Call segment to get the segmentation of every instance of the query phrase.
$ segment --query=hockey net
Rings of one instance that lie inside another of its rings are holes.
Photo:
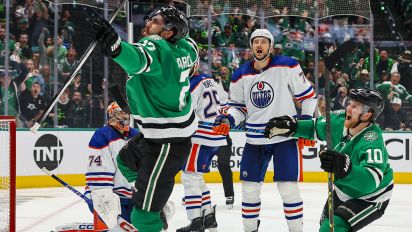
[[[15,232],[15,218],[16,196],[16,125],[14,117],[6,116],[0,116],[0,232]]]

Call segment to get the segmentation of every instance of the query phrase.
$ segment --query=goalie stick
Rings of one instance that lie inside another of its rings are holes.
[[[33,133],[37,132],[37,131],[48,115],[57,102],[59,98],[68,87],[74,79],[76,75],[93,51],[97,44],[98,43],[94,40],[89,46],[84,53],[77,64],[62,88],[61,89],[57,94],[55,94],[48,105],[47,109],[43,112],[41,116],[30,129]],[[124,6],[127,0],[122,0],[121,2],[116,9],[109,19],[109,23],[112,23],[115,18],[121,10],[122,6]]]
[[[326,69],[325,74],[325,98],[326,102],[325,106],[326,130],[326,144],[328,150],[333,150],[332,145],[331,131],[330,112],[330,72],[333,67],[346,55],[350,53],[355,49],[356,45],[354,41],[350,40],[345,42],[334,51],[329,57],[325,58],[325,65]],[[328,173],[328,206],[329,228],[329,232],[334,232],[334,220],[333,216],[334,214],[333,191],[334,191],[333,180],[334,178],[332,173]]]
[[[67,183],[57,176],[53,174],[44,167],[41,170],[48,175],[67,188],[85,201],[90,209],[93,209],[94,213],[92,214],[96,214],[96,210],[95,212],[93,205],[93,202],[82,193]],[[124,220],[122,220],[122,221],[119,225],[124,231],[129,232],[139,232],[131,224]]]

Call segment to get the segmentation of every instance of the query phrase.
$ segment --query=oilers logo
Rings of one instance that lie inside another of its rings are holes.
[[[272,103],[274,94],[273,88],[266,82],[262,81],[259,82],[255,83],[252,87],[250,91],[250,97],[252,104],[258,108],[262,108],[266,107]]]

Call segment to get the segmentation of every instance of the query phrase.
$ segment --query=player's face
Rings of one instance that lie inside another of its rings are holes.
[[[161,15],[157,15],[152,18],[147,20],[146,25],[144,32],[145,36],[158,34],[159,36],[162,31],[163,31],[164,23],[163,17]]]
[[[270,51],[270,42],[268,38],[262,37],[257,37],[253,39],[252,44],[252,50],[254,55],[257,60],[261,60],[267,57],[267,56]]]
[[[351,100],[350,100],[347,107],[346,108],[346,116],[344,124],[346,128],[352,128],[357,125],[363,112],[363,104],[359,102]]]

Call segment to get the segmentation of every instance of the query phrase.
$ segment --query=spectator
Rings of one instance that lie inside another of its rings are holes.
[[[67,53],[66,57],[58,64],[61,66],[61,74],[63,78],[63,79],[65,82],[67,78],[74,69],[78,63],[80,61],[76,60],[77,54],[77,52],[75,48],[74,47],[70,47],[67,52]],[[78,74],[81,74],[81,71],[79,71]]]
[[[6,77],[4,70],[0,71],[0,115],[6,115],[5,108],[5,102],[8,101],[8,110],[7,115],[11,115],[16,116],[17,127],[21,127],[24,125],[20,118],[19,92],[19,88],[18,87],[23,81],[27,75],[27,70],[23,64],[18,64],[12,61],[10,66],[16,66],[17,71],[11,69]],[[6,84],[7,84],[8,88],[7,94],[4,93]],[[18,74],[13,79],[12,74]]]
[[[38,39],[43,29],[47,27],[49,23],[48,21],[49,19],[49,15],[48,10],[45,4],[41,1],[36,1],[35,3],[33,16],[30,18],[29,22],[29,27],[30,43],[34,52],[38,52],[39,50]]]
[[[32,56],[32,51],[30,46],[28,42],[29,41],[28,34],[26,33],[22,33],[21,35],[20,33],[19,39],[21,51],[22,58],[23,57],[27,59],[30,59]]]
[[[50,36],[49,38],[50,33],[46,27],[43,27],[38,39],[38,42],[37,42],[39,49],[39,63],[40,65],[44,65],[48,63],[47,50],[46,48],[53,45],[53,41],[52,40]]]
[[[412,62],[411,51],[407,50],[406,50],[403,55],[398,58],[397,62],[394,63],[392,67],[391,73],[395,72],[399,72],[402,78],[400,82],[408,91],[412,91]]]
[[[383,83],[376,86],[377,90],[381,93],[385,100],[389,95],[391,95],[395,98],[400,98],[401,100],[405,100],[411,103],[412,103],[412,95],[408,92],[404,86],[400,84],[400,74],[397,72],[391,73],[391,77],[390,81],[383,82]]]
[[[229,23],[228,23],[224,26],[224,30],[222,34],[221,32],[218,37],[218,45],[224,47],[228,45],[230,43],[235,41],[235,36],[233,32],[233,26]]]
[[[385,101],[386,105],[384,109],[384,126],[385,130],[391,131],[396,130],[404,130],[411,131],[410,127],[407,114],[405,110],[401,109],[402,101],[401,99],[397,98],[393,98],[390,102],[390,104],[388,100]]]
[[[338,110],[344,109],[346,108],[346,104],[348,100],[347,94],[348,90],[346,86],[343,86],[339,87],[337,96],[334,99],[332,109],[333,111]]]
[[[282,55],[283,51],[283,48],[281,44],[276,44],[274,47],[274,55]]]
[[[42,97],[44,93],[45,83],[45,82],[41,75],[40,76],[39,70],[34,67],[34,65],[33,60],[29,59],[28,58],[25,62],[25,65],[28,70],[28,74],[25,80],[24,81],[24,85],[22,89],[23,90],[26,88],[30,90],[31,88],[32,83],[37,82],[40,84],[41,88],[40,96],[41,95]]]
[[[70,90],[67,88],[59,98],[57,104],[58,113],[57,117],[58,123],[57,122],[58,127],[67,128],[69,124],[69,112],[71,108],[71,102],[69,97],[70,93]]]
[[[26,90],[22,92],[19,98],[20,104],[21,118],[23,121],[25,126],[28,128],[32,127],[36,121],[40,118],[45,109],[46,105],[46,103],[40,94],[41,90],[40,83],[38,82],[33,82],[30,89],[26,89]]]
[[[374,69],[375,71],[373,80],[376,84],[379,80],[379,78],[384,70],[385,71],[388,73],[390,73],[390,72],[394,63],[394,60],[388,57],[388,54],[386,50],[381,50],[379,54],[378,60],[377,58],[375,61]],[[370,70],[370,63],[369,58],[368,56],[365,60],[363,68],[368,70],[369,72]]]
[[[5,38],[6,34],[5,31],[5,27],[1,25],[0,26],[0,64],[4,64],[4,58],[5,42]],[[15,41],[14,40],[10,38],[9,43],[9,50],[12,51],[13,51],[15,45]]]
[[[63,41],[61,36],[58,36],[57,41],[57,61],[59,64],[64,62],[64,60],[67,54],[67,50],[66,47],[63,46]],[[49,58],[53,58],[54,56],[54,45],[51,45],[47,47],[46,53]]]
[[[370,75],[367,69],[363,69],[358,75],[358,78],[355,80],[350,82],[351,89],[352,88],[365,88],[369,89],[370,87]]]
[[[72,101],[70,107],[69,114],[68,112],[69,121],[68,123],[70,128],[82,128],[86,127],[86,110],[82,99],[82,95],[80,91],[74,91],[71,101]]]

